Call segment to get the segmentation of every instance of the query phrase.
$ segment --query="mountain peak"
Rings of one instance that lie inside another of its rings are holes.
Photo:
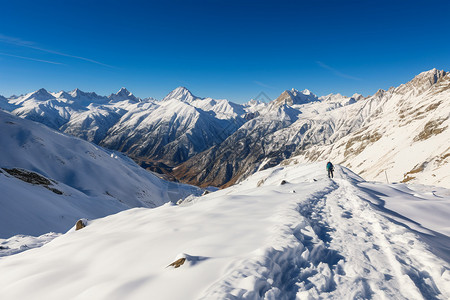
[[[46,89],[42,88],[38,90],[27,95],[26,98],[27,99],[32,99],[32,98],[36,100],[43,101],[51,99],[54,99],[54,96],[49,93]]]
[[[78,88],[76,88],[68,93],[70,94],[70,95],[75,98],[76,97],[78,97],[85,94],[85,93]]]
[[[170,100],[171,99],[175,99],[184,102],[190,102],[201,98],[199,98],[195,96],[186,88],[182,86],[178,87],[169,93],[162,101]]]
[[[306,89],[304,89],[301,93],[305,95],[314,95],[310,90]]]
[[[301,92],[296,89],[292,88],[291,90],[287,90],[282,93],[279,97],[272,102],[275,107],[278,107],[284,104],[291,106],[293,105],[300,104],[304,104],[312,102],[319,101],[319,99],[317,96],[307,89],[306,89],[302,91]]]
[[[434,68],[423,72],[417,75],[410,81],[406,83],[401,85],[395,89],[395,93],[404,94],[412,91],[414,95],[418,95],[424,92],[430,88],[435,84],[443,77],[447,74],[447,72]]]
[[[108,98],[112,101],[119,101],[130,100],[135,102],[139,102],[139,99],[137,98],[130,92],[124,87],[122,87],[117,93],[113,94],[111,94]]]
[[[119,95],[120,94],[124,94],[129,95],[132,93],[130,92],[124,87],[123,87],[115,94]]]
[[[414,80],[422,80],[424,79],[429,81],[433,83],[433,84],[437,82],[438,79],[446,75],[446,72],[442,70],[439,70],[435,68],[432,69],[427,71],[425,71],[423,72],[414,77],[413,81]]]

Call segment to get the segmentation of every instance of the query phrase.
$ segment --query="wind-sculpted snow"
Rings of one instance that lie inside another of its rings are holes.
[[[89,222],[86,228],[76,231],[72,230],[39,248],[0,259],[0,294],[3,299],[160,299],[448,299],[450,295],[450,240],[446,221],[450,212],[450,191],[443,188],[397,184],[368,183],[346,168],[336,166],[335,179],[331,180],[326,177],[325,162],[277,167],[258,172],[237,185],[202,196],[187,198],[178,205],[166,205],[153,209],[137,208]]]
[[[0,207],[0,237],[9,237],[16,234],[24,234],[39,235],[50,231],[65,232],[79,218],[97,218],[134,207],[157,207],[169,201],[175,202],[193,193],[202,193],[197,188],[177,183],[164,181],[143,169],[122,154],[107,150],[86,141],[60,133],[40,124],[28,120],[24,120],[5,112],[0,111],[0,143],[2,147],[0,158]]]

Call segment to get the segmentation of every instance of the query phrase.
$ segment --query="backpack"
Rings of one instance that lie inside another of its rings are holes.
[[[333,166],[331,162],[328,162],[326,167],[328,171],[329,170],[333,170]]]

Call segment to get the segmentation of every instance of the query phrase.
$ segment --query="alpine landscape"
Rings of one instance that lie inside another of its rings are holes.
[[[5,4],[10,25],[0,32],[0,138],[0,299],[437,299],[450,299],[450,62],[448,41],[430,52],[424,48],[403,52],[399,50],[423,31],[405,29],[404,24],[429,28],[446,19],[436,17],[450,11],[444,2],[425,8],[413,0],[405,10],[423,14],[424,22],[394,13],[383,0],[379,6],[355,1],[313,3],[281,1],[215,3],[211,1],[161,3],[152,1],[144,4],[134,0],[126,4],[101,1],[81,6],[70,1],[53,5],[26,1],[31,10],[19,13],[18,4]],[[344,41],[351,36],[365,45],[374,45],[365,34],[382,35],[393,44],[386,53],[383,47],[352,50]],[[369,7],[391,26],[370,22],[363,17]],[[48,38],[60,29],[73,34],[74,41],[61,34],[61,45]],[[267,48],[250,43],[248,35],[267,38]],[[337,44],[328,44],[314,36],[321,33]],[[341,60],[348,62],[337,69],[327,64]],[[362,35],[352,22],[360,22],[366,31]],[[313,52],[329,59],[306,59]],[[86,24],[68,22],[84,15]],[[436,25],[437,38],[447,32]],[[393,28],[403,29],[404,35],[393,35]],[[23,23],[22,37],[16,17]],[[359,54],[371,56],[361,63]],[[306,36],[283,36],[301,32]],[[394,63],[389,55],[399,55]]]

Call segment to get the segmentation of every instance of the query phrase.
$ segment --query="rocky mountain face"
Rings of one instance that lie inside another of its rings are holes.
[[[448,170],[450,163],[450,73],[434,69],[420,74],[411,81],[396,88],[392,88],[387,91],[380,90],[373,96],[358,102],[362,114],[366,116],[359,128],[342,137],[328,145],[319,143],[306,149],[297,149],[295,153],[295,161],[300,162],[331,159],[356,171],[362,176],[371,180],[399,182],[419,182],[423,184],[438,185],[450,187],[450,174]]]
[[[450,179],[444,169],[448,168],[450,153],[449,115],[450,73],[434,69],[418,75],[409,82],[388,90],[380,90],[372,96],[366,97],[356,94],[351,97],[334,94],[318,97],[308,90],[286,90],[279,97],[268,104],[254,101],[241,105],[225,100],[198,97],[182,86],[170,92],[161,102],[151,98],[139,99],[123,87],[118,93],[106,97],[77,90],[69,92],[50,93],[43,89],[23,96],[0,99],[0,107],[22,117],[43,123],[51,127],[82,138],[108,148],[124,152],[147,168],[195,185],[204,186],[228,186],[241,180],[256,171],[282,163],[310,162],[326,160],[349,167],[369,180],[405,181],[450,186]]]
[[[253,172],[281,163],[287,164],[292,163],[322,161],[330,160],[348,167],[370,180],[401,182],[418,182],[450,187],[450,173],[446,172],[450,163],[450,132],[449,128],[450,104],[450,74],[434,69],[420,74],[407,83],[387,91],[379,90],[375,95],[365,98],[359,95],[348,97],[329,95],[308,103],[287,105],[289,101],[283,102],[284,107],[298,111],[298,117],[285,119],[281,117],[272,118],[267,112],[247,123],[221,144],[199,154],[182,164],[174,171],[183,181],[206,186],[210,185],[225,186],[238,182]],[[283,95],[271,103],[268,107],[276,107]]]
[[[319,101],[319,98],[310,91],[306,89],[301,92],[293,88],[294,89],[284,91],[279,97],[272,102],[273,106],[278,107],[282,105],[290,105],[288,106],[305,104],[316,101]]]

